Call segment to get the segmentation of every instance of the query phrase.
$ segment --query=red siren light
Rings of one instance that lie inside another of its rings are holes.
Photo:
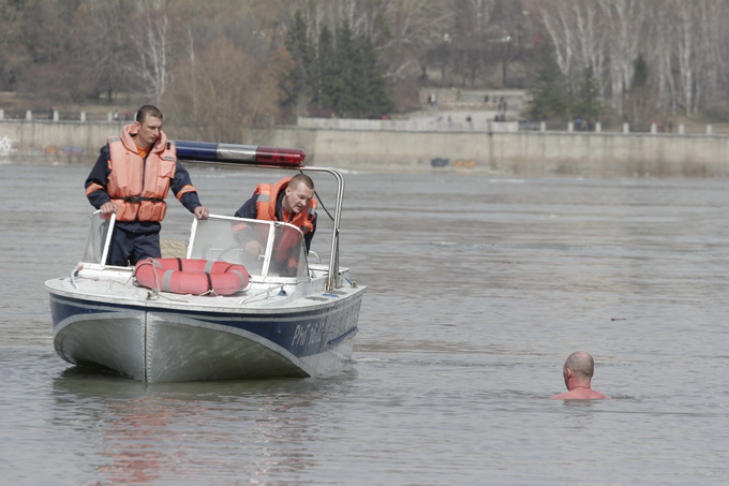
[[[302,166],[305,159],[305,154],[302,150],[298,149],[263,147],[256,147],[256,153],[255,158],[257,163],[281,166]]]

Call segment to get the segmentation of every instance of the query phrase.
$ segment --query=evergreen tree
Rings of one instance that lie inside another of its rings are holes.
[[[313,102],[319,106],[331,109],[336,105],[337,94],[341,89],[339,75],[339,64],[338,53],[335,47],[334,37],[328,27],[323,26],[320,32],[318,44],[318,54],[317,63],[319,67],[318,71],[319,77],[317,81],[317,94],[314,99]]]
[[[369,38],[365,37],[356,37],[348,23],[344,22],[337,30],[336,39],[336,54],[338,73],[336,73],[330,100],[332,108],[341,116],[357,118],[378,117],[387,113],[392,107],[392,103],[387,95],[383,71],[380,66],[374,47]]]
[[[602,107],[600,99],[600,89],[594,75],[594,71],[591,64],[584,69],[582,78],[577,90],[576,97],[572,110],[575,117],[578,117],[586,121],[596,121],[602,112]]]
[[[301,11],[296,11],[291,26],[287,33],[284,44],[294,61],[294,68],[284,73],[278,83],[283,96],[280,104],[286,106],[296,104],[302,96],[311,96],[312,81],[315,77],[311,71],[315,58],[313,47],[309,39],[309,34],[307,26]]]
[[[531,111],[531,117],[536,120],[543,120],[553,117],[565,116],[568,107],[567,82],[558,65],[553,45],[548,42],[542,42],[538,49],[536,70],[530,91],[533,99]]]
[[[656,114],[655,111],[655,93],[651,93],[649,66],[642,54],[639,54],[637,58],[633,61],[633,76],[631,80],[630,88],[624,93],[623,106],[624,115],[632,126],[635,131],[647,130]]]
[[[634,72],[631,85],[631,89],[640,89],[646,86],[648,81],[648,65],[641,53],[633,62],[633,66]]]
[[[362,68],[361,75],[363,79],[363,116],[379,117],[388,113],[393,108],[393,104],[386,92],[386,81],[378,58],[373,44],[368,37],[361,42],[361,64]]]
[[[357,117],[359,111],[357,98],[361,93],[360,77],[358,76],[361,66],[358,46],[356,44],[353,33],[347,21],[344,21],[336,31],[336,56],[339,67],[338,80],[335,91],[333,94],[333,103],[332,108],[335,108],[340,117]]]
[[[302,15],[297,11],[286,39],[286,47],[295,61],[296,68],[288,71],[279,80],[280,85],[288,87],[292,94],[282,101],[283,105],[294,103],[304,94],[308,95],[315,112],[324,112],[333,113],[339,116],[356,118],[381,116],[390,111],[393,105],[387,94],[384,72],[380,65],[375,48],[370,39],[364,36],[357,36],[348,23],[344,22],[333,32],[324,25],[319,32],[316,42],[312,44]]]

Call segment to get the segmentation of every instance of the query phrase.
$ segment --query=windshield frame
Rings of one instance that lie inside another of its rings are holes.
[[[232,217],[223,215],[211,214],[207,220],[193,219],[186,258],[225,261],[245,266],[249,273],[252,281],[265,281],[263,282],[297,279],[310,279],[310,272],[303,234],[299,228],[286,222],[271,221]],[[280,259],[276,259],[275,249],[282,236],[287,233],[295,235],[296,239],[287,250],[291,253],[280,255]],[[259,254],[253,254],[247,250],[246,244],[256,240],[265,250]],[[294,260],[296,266],[288,269],[281,266],[282,262],[287,263]],[[214,225],[217,231],[212,232]],[[210,225],[210,231],[205,227]]]

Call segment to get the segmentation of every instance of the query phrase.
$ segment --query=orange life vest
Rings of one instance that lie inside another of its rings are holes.
[[[275,185],[269,184],[259,184],[253,193],[258,195],[256,204],[257,214],[256,219],[271,221],[279,221],[276,212],[276,207],[278,198],[281,191],[285,189],[291,177],[287,177],[278,181]],[[315,210],[317,206],[316,200],[312,198],[307,207],[289,220],[282,220],[300,228],[303,234],[306,235],[314,230],[313,222],[315,218]],[[282,214],[285,219],[287,214]]]
[[[271,221],[280,221],[277,216],[276,211],[277,202],[280,194],[287,186],[292,177],[287,177],[280,180],[275,184],[259,184],[253,193],[258,195],[256,204],[257,214],[256,219]],[[272,257],[274,264],[280,267],[284,265],[289,272],[298,267],[298,255],[290,255],[295,245],[302,240],[294,231],[286,231],[276,244]],[[287,220],[288,215],[282,210],[283,221],[291,224],[299,228],[304,236],[314,231],[314,220],[316,216],[315,210],[317,206],[316,200],[312,198],[306,208]]]
[[[168,146],[166,135],[162,132],[145,159],[139,153],[131,135],[132,124],[124,127],[120,137],[109,137],[108,142],[110,154],[109,166],[110,170],[107,187],[107,191],[112,201],[117,207],[116,216],[118,221],[140,221],[161,222],[164,218],[167,206],[164,200],[167,196],[171,182],[175,174],[177,160],[175,148],[171,142]]]

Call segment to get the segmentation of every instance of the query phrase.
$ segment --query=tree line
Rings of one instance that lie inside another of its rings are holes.
[[[548,7],[537,8],[539,31],[553,46],[554,59],[567,90],[574,93],[583,82],[587,69],[591,70],[598,93],[606,111],[636,126],[646,126],[653,120],[677,115],[692,116],[702,115],[717,120],[725,120],[729,111],[727,103],[727,82],[729,78],[729,54],[720,47],[726,44],[729,33],[723,26],[729,15],[729,2],[725,0],[551,0]]]
[[[729,0],[308,0],[208,0],[0,0],[0,89],[26,97],[31,109],[44,109],[51,104],[101,102],[132,105],[141,100],[158,104],[174,124],[185,127],[202,140],[239,141],[242,127],[262,127],[293,122],[297,116],[381,117],[418,107],[418,89],[435,87],[475,89],[521,88],[532,93],[531,116],[537,119],[577,117],[587,120],[610,118],[644,125],[655,118],[676,115],[726,117],[729,55],[723,48],[729,34],[721,25],[729,16]]]
[[[294,108],[298,113],[300,108],[330,116],[356,118],[382,117],[392,110],[392,102],[387,93],[385,82],[385,74],[370,38],[364,34],[357,35],[346,20],[342,21],[333,32],[324,24],[318,32],[311,32],[302,12],[297,11],[288,30],[284,44],[291,61],[278,82],[281,89],[280,106]]]

